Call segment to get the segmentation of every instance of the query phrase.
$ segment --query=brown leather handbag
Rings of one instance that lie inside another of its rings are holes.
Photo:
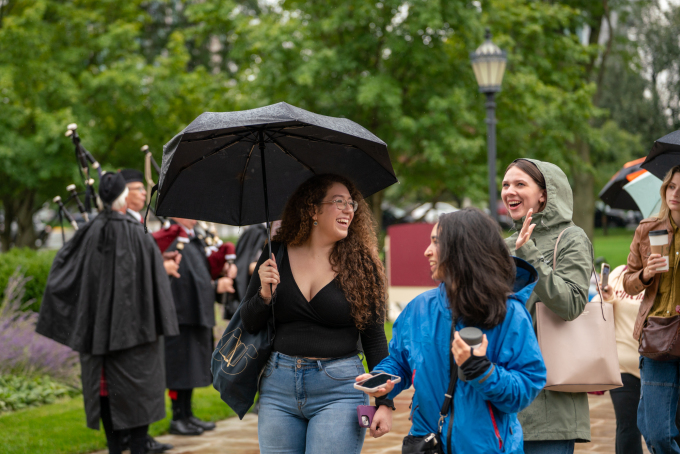
[[[643,356],[659,361],[665,361],[680,358],[680,341],[678,340],[680,331],[680,315],[676,315],[669,317],[648,317],[642,332],[640,340],[639,353]]]
[[[600,292],[601,303],[587,303],[583,312],[573,321],[565,321],[544,304],[540,302],[536,302],[537,337],[547,370],[546,390],[564,392],[581,392],[604,391],[623,386],[620,372],[616,342],[613,305],[604,303]],[[556,268],[558,244],[566,229],[560,233],[556,242],[553,258],[553,272]]]

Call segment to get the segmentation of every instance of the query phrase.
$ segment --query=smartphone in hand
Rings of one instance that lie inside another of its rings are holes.
[[[400,382],[401,378],[398,376],[385,373],[381,372],[374,375],[370,378],[354,384],[354,388],[360,390],[370,393],[376,392],[390,380],[395,384]]]
[[[610,265],[606,263],[602,263],[601,272],[601,284],[603,289],[607,287],[608,285],[609,276],[610,272]]]

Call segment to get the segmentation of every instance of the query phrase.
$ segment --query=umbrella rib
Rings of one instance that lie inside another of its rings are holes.
[[[247,132],[240,133],[236,132],[231,132],[219,134],[212,135],[208,137],[199,139],[188,139],[183,142],[185,143],[198,142],[207,140],[211,140],[219,138],[226,137],[234,135],[237,136],[246,137],[260,130],[258,127],[246,126]],[[301,124],[303,125],[288,126],[276,128],[270,128],[267,130],[274,131],[278,131],[291,128],[294,129],[302,128],[311,125],[305,124]],[[253,143],[257,143],[256,139]]]
[[[255,143],[253,143],[247,157],[245,165],[240,177],[240,188],[239,211],[239,225],[242,225],[243,196],[244,192],[244,186],[245,178],[254,147],[255,147]]]
[[[244,138],[239,136],[239,139],[233,141],[207,154],[202,156],[194,161],[180,168],[177,174],[173,180],[169,182],[169,189],[173,185],[176,180],[181,172],[189,168],[208,157],[213,155],[230,147],[239,142]]]
[[[267,134],[267,135],[276,146],[285,154],[289,156],[295,160],[304,167],[311,172],[316,175],[316,172],[307,164],[298,158],[289,151],[282,145],[273,137],[271,135]]]
[[[283,137],[288,137],[306,140],[312,142],[319,142],[342,146],[351,148],[360,149],[360,148],[354,145],[340,142],[332,141],[324,139],[314,138],[307,136],[300,135],[296,134],[286,133],[281,133]]]
[[[252,131],[241,133],[236,133],[232,132],[228,133],[213,135],[204,138],[198,139],[189,139],[182,141],[185,143],[202,142],[200,141],[212,140],[218,138],[226,137],[231,136],[237,136],[242,139],[252,134]]]
[[[242,137],[229,143],[219,148],[204,155],[192,162],[183,167],[180,172],[189,168],[201,161],[215,154],[225,150],[230,147],[241,141],[243,139]]]

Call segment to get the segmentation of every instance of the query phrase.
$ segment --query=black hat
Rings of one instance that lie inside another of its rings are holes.
[[[143,173],[135,169],[128,168],[122,169],[119,173],[123,175],[126,183],[139,182],[144,182],[144,178]]]
[[[123,193],[126,188],[126,183],[125,179],[121,173],[110,172],[106,172],[101,177],[99,185],[99,196],[103,202],[110,205]]]

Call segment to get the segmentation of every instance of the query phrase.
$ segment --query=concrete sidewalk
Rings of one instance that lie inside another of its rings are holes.
[[[259,454],[257,435],[257,415],[248,414],[241,422],[238,418],[231,418],[217,423],[217,428],[198,437],[184,437],[171,435],[159,436],[158,440],[176,446],[167,454]],[[614,412],[609,394],[599,396],[589,395],[592,443],[576,444],[576,453],[614,453],[616,425]],[[411,394],[410,390],[401,394],[395,402],[397,410],[394,414],[392,432],[378,439],[374,439],[368,434],[361,454],[400,453],[402,440],[409,430],[411,425],[408,419]],[[105,450],[95,454],[106,454]],[[648,453],[645,446],[644,452]]]

